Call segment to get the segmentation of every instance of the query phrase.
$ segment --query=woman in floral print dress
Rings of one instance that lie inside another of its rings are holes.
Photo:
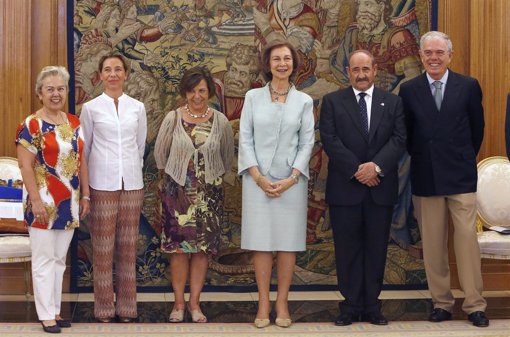
[[[208,254],[217,254],[219,246],[219,238],[223,207],[223,175],[229,171],[234,153],[233,133],[227,118],[221,113],[208,106],[208,99],[215,94],[214,83],[209,70],[196,66],[185,73],[180,84],[180,92],[187,104],[168,113],[163,122],[156,141],[154,153],[158,169],[163,170],[162,199],[162,228],[161,247],[163,251],[170,253],[170,261],[175,303],[169,318],[169,322],[182,322],[186,308],[184,296],[185,285],[189,275],[190,297],[187,309],[190,313],[193,322],[205,323],[207,319],[200,309],[199,303],[200,295],[208,269]]]

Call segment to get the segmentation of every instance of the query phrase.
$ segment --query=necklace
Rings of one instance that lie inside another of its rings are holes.
[[[289,93],[291,86],[292,88],[292,83],[289,83],[289,85],[286,91],[282,92],[276,91],[272,86],[271,82],[269,82],[269,86],[270,92],[272,95],[273,101],[277,102],[279,99],[279,97],[287,96],[287,94]]]
[[[208,116],[209,112],[210,112],[210,108],[208,106],[207,108],[203,114],[200,114],[202,115],[192,113],[190,109],[189,108],[188,104],[185,105],[185,109],[187,113],[187,114],[194,118],[203,118],[207,116]]]
[[[62,123],[57,122],[47,111],[43,109],[44,112],[47,118],[56,126],[60,125],[65,123],[60,112],[57,113],[60,118],[61,122]]]
[[[67,119],[63,117],[61,112],[58,112],[61,121],[60,125],[46,110],[43,109],[45,115],[50,121],[54,123],[55,127],[55,131],[59,136],[60,138],[66,142],[70,142],[73,138],[74,136],[74,132]]]

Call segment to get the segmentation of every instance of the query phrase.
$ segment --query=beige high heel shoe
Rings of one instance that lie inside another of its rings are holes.
[[[254,321],[254,323],[255,327],[260,328],[264,328],[270,325],[270,321],[269,318],[265,318],[261,319],[257,318]]]
[[[276,318],[275,323],[278,326],[283,328],[287,328],[291,326],[292,322],[291,318]]]
[[[190,309],[189,304],[188,306],[188,312],[190,313],[191,317],[193,323],[207,323],[207,318],[202,312],[200,308],[193,310]]]
[[[182,323],[184,320],[185,309],[186,308],[178,309],[174,307],[169,316],[169,322],[172,323]]]

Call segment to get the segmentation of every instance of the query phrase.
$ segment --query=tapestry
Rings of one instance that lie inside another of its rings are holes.
[[[137,0],[68,0],[70,28],[70,68],[73,73],[71,103],[78,115],[83,103],[103,93],[97,64],[100,58],[111,51],[118,51],[128,59],[131,71],[124,90],[127,94],[145,103],[148,121],[148,132],[144,161],[144,205],[140,220],[136,274],[139,291],[168,291],[170,284],[168,258],[159,248],[160,225],[158,221],[158,211],[161,202],[157,195],[159,179],[153,153],[155,139],[165,114],[180,105],[179,82],[185,70],[198,65],[206,66],[213,73],[217,94],[209,103],[227,116],[238,140],[239,121],[246,91],[265,84],[256,63],[263,45],[277,38],[286,38],[298,51],[302,63],[294,84],[313,98],[315,118],[318,122],[322,95],[350,85],[346,69],[348,53],[356,49],[368,49],[374,54],[378,67],[376,86],[398,94],[400,84],[419,74],[422,68],[418,53],[420,36],[436,26],[437,0]],[[328,159],[322,148],[316,122],[316,142],[310,162],[310,179],[308,188],[307,251],[298,255],[293,288],[332,287],[337,283],[331,230],[325,197],[325,185]],[[206,281],[206,289],[254,290],[255,279],[251,253],[240,249],[241,205],[241,180],[237,173],[237,155],[224,179],[225,192],[221,231],[221,249],[218,255],[210,257],[210,266]],[[400,165],[399,201],[394,211],[384,284],[391,286],[423,286],[426,281],[422,261],[409,253],[409,248],[420,240],[417,225],[412,213],[409,179],[409,156],[403,156]],[[89,291],[93,283],[92,256],[89,230],[86,219],[75,235],[72,247],[72,291]]]

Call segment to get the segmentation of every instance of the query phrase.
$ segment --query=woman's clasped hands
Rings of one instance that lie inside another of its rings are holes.
[[[290,177],[278,181],[272,182],[264,176],[260,175],[256,181],[257,185],[265,192],[266,196],[272,198],[276,198],[281,196],[281,194],[287,190],[295,184],[294,179]]]

